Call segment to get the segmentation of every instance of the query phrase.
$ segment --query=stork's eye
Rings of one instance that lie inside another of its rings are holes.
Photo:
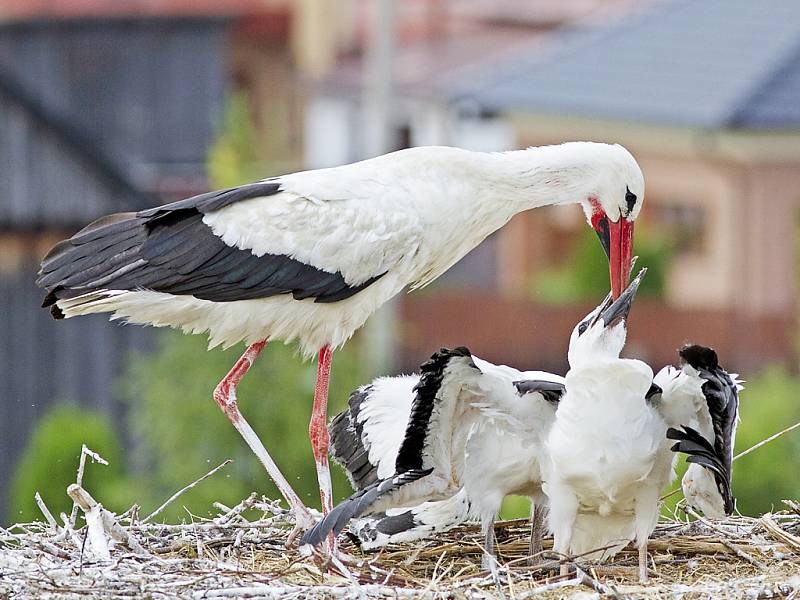
[[[633,193],[626,186],[626,194],[625,198],[627,206],[627,214],[630,215],[635,205],[637,200],[637,196]]]
[[[583,322],[579,325],[578,330],[579,335],[582,335],[588,329],[589,325],[589,323],[585,321],[586,322]]]

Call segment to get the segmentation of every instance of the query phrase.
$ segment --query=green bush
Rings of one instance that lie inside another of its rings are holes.
[[[88,458],[83,481],[85,488],[106,506],[112,510],[124,508],[126,500],[125,482],[122,473],[122,453],[119,441],[107,417],[101,413],[68,405],[59,405],[50,410],[37,424],[13,475],[11,484],[9,520],[23,522],[43,518],[33,498],[38,490],[54,516],[71,510],[72,502],[66,494],[67,485],[75,482],[82,445],[85,444],[108,461],[109,466],[93,465]]]
[[[784,499],[800,499],[800,479],[796,476],[800,469],[800,431],[794,430],[734,462],[733,489],[737,499],[737,508],[743,514],[758,515],[771,510],[784,508],[780,501]],[[796,393],[800,385],[800,378],[788,374],[785,369],[773,367],[748,380],[742,393],[740,408],[741,422],[737,431],[735,452],[739,453],[800,420],[800,404]]]
[[[257,151],[256,131],[250,115],[250,108],[246,95],[240,93],[228,97],[221,131],[209,150],[207,170],[213,188],[218,189],[234,186],[268,177],[267,168]]]
[[[595,233],[587,228],[583,228],[570,259],[564,266],[542,270],[534,280],[533,293],[536,300],[551,303],[561,304],[596,300],[609,290],[608,262]],[[641,297],[659,298],[664,295],[666,274],[672,252],[666,238],[648,230],[636,232],[634,254],[639,257],[634,268],[648,267],[648,273],[642,282],[637,295]]]
[[[171,494],[229,457],[235,461],[185,495],[164,515],[171,520],[185,514],[183,506],[192,512],[207,511],[213,501],[236,503],[254,489],[275,499],[280,497],[260,463],[212,398],[212,390],[240,356],[242,348],[206,352],[204,337],[184,336],[176,332],[163,332],[156,353],[134,358],[124,383],[130,400],[130,420],[137,447],[139,495],[133,499],[153,508]],[[239,387],[239,407],[298,494],[311,506],[320,506],[314,462],[307,433],[316,374],[316,362],[302,362],[294,348],[275,343],[267,346]],[[330,390],[329,417],[345,407],[349,392],[362,383],[356,359],[355,345],[352,341],[345,350],[334,353]],[[350,488],[342,473],[334,465],[334,488],[339,498],[349,495]]]

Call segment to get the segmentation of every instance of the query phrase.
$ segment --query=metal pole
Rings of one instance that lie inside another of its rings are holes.
[[[392,98],[393,76],[392,71],[394,44],[394,0],[371,0],[370,5],[371,12],[363,65],[362,108],[362,147],[364,157],[374,157],[393,150],[392,127]],[[384,374],[394,367],[395,349],[397,345],[399,318],[398,299],[392,299],[374,314],[367,323],[365,328],[364,361],[370,375]]]
[[[363,119],[363,150],[365,157],[381,155],[394,149],[391,131],[392,62],[394,46],[394,11],[393,0],[372,0],[370,4],[371,11],[363,65],[363,87],[362,91]]]

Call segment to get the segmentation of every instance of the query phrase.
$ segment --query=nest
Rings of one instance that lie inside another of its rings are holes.
[[[345,537],[340,546],[347,559],[339,569],[317,557],[305,557],[285,546],[293,524],[291,516],[276,502],[252,495],[233,508],[215,504],[216,517],[175,525],[152,523],[155,514],[141,519],[135,507],[119,517],[101,508],[80,485],[72,485],[68,492],[84,514],[85,524],[79,527],[75,516],[62,515],[60,526],[41,502],[46,521],[0,528],[0,597],[27,598],[344,598],[386,597],[475,598],[498,597],[516,598],[608,595],[627,598],[800,597],[800,504],[786,501],[788,510],[756,518],[736,517],[714,522],[669,520],[659,523],[649,543],[651,584],[638,585],[636,549],[623,550],[609,565],[578,564],[577,575],[557,576],[557,563],[545,553],[536,564],[529,564],[528,547],[530,528],[526,519],[496,523],[498,556],[501,564],[499,583],[481,568],[481,536],[476,526],[466,525],[424,541],[387,547],[380,552],[363,552]]]

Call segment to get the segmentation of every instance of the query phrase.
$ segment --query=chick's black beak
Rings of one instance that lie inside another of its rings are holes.
[[[637,275],[620,295],[616,300],[609,302],[609,296],[604,302],[604,307],[598,314],[597,319],[602,319],[606,328],[610,327],[627,318],[637,291],[642,280],[647,271],[646,267],[641,269]]]

